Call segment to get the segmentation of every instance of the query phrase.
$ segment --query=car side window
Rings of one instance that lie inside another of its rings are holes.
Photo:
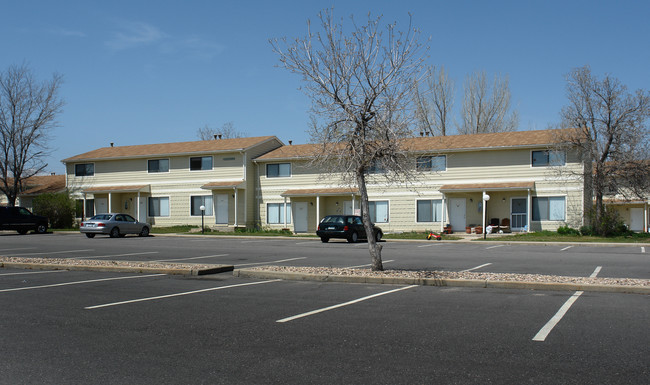
[[[361,218],[357,217],[355,217],[354,220],[354,224],[357,225],[362,225],[362,223]]]
[[[117,215],[115,218],[116,221],[125,221],[124,217],[121,215]]]
[[[129,222],[135,222],[136,220],[132,217],[129,215],[124,215],[125,220]]]

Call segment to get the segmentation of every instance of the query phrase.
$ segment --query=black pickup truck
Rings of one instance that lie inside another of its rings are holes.
[[[46,233],[48,229],[48,218],[41,216],[35,215],[25,208],[21,207],[0,207],[0,230],[16,230],[20,234],[25,234],[29,231],[32,230],[40,234]]]

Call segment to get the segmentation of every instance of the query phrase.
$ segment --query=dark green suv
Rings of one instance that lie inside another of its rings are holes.
[[[41,216],[32,214],[28,209],[21,207],[0,207],[0,230],[14,230],[23,235],[32,230],[40,234],[46,233],[48,229],[48,218]]]
[[[360,216],[354,215],[330,215],[323,218],[319,224],[316,234],[320,237],[323,243],[328,242],[330,238],[343,238],[352,243],[356,242],[360,239],[366,239],[366,233]],[[380,241],[383,235],[383,233],[381,229],[373,224],[373,231],[375,240]]]

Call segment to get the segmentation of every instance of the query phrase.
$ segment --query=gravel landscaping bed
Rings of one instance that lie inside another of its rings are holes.
[[[39,264],[53,265],[70,266],[84,266],[107,267],[119,267],[142,268],[165,269],[208,269],[215,265],[203,264],[171,263],[131,261],[115,261],[84,259],[58,258],[31,258],[9,257],[0,257],[0,266],[4,263],[16,263]]]
[[[282,272],[308,274],[315,274],[333,276],[393,277],[400,278],[411,278],[456,279],[525,282],[544,283],[562,283],[596,285],[610,285],[633,286],[650,287],[650,280],[644,279],[618,278],[598,278],[528,274],[500,273],[463,272],[443,271],[423,271],[401,270],[389,270],[373,272],[369,269],[355,269],[320,267],[265,266],[248,268],[249,270]]]

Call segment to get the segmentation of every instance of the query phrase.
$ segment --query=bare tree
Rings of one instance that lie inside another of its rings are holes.
[[[54,74],[51,80],[40,83],[35,80],[31,70],[24,64],[20,66],[12,66],[0,74],[0,190],[6,195],[10,206],[14,206],[18,195],[23,189],[23,184],[26,179],[37,174],[46,168],[45,158],[48,154],[48,137],[51,130],[57,126],[56,117],[62,110],[64,103],[58,96],[59,87],[62,83],[62,75]]]
[[[591,223],[595,230],[602,233],[601,225],[604,212],[603,196],[607,194],[618,194],[628,197],[647,198],[650,176],[649,132],[647,122],[650,115],[650,94],[645,90],[638,90],[632,94],[627,91],[627,87],[617,79],[607,75],[601,80],[592,75],[590,67],[585,66],[575,69],[567,75],[567,93],[569,104],[562,109],[561,115],[565,126],[576,128],[573,132],[559,139],[567,146],[578,148],[583,156],[584,169],[581,175],[584,179],[585,215],[591,215]]]
[[[452,125],[449,116],[454,104],[455,84],[442,66],[438,72],[434,66],[433,68],[428,68],[424,79],[415,89],[415,96],[416,112],[418,128],[420,132],[428,132],[435,136],[447,136]]]
[[[207,124],[197,130],[197,136],[202,140],[211,140],[219,138],[223,139],[236,138],[241,138],[244,134],[236,130],[232,121],[224,123],[220,128],[213,128],[208,126]]]
[[[332,10],[319,13],[321,32],[313,32],[308,21],[308,35],[290,42],[285,39],[271,39],[272,48],[279,56],[282,67],[302,76],[305,83],[304,90],[312,102],[312,141],[322,144],[320,150],[315,156],[315,163],[322,169],[341,174],[345,182],[358,187],[361,198],[362,218],[368,241],[373,270],[383,270],[380,245],[375,241],[370,218],[366,182],[373,170],[384,169],[392,180],[408,173],[406,150],[400,138],[413,136],[410,127],[415,79],[421,73],[423,58],[422,47],[418,42],[419,32],[410,26],[405,32],[396,31],[396,24],[383,25],[380,17],[372,19],[369,14],[367,24],[359,25],[351,17],[351,32],[343,33],[343,20],[337,23],[333,19]]]
[[[518,114],[516,111],[510,112],[511,106],[509,84],[508,78],[502,78],[495,76],[493,84],[489,85],[485,71],[480,71],[468,76],[464,84],[464,96],[461,114],[462,124],[458,130],[460,134],[470,134],[514,131],[518,125]]]

